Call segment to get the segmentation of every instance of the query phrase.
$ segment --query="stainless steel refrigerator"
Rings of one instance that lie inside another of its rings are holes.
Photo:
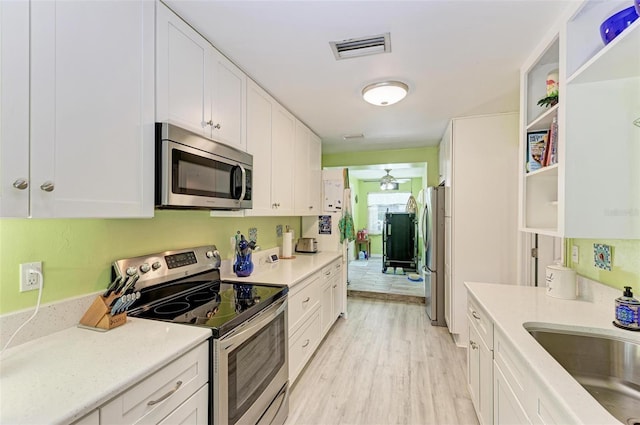
[[[425,295],[426,311],[433,326],[446,326],[444,296],[445,292],[444,283],[445,230],[445,186],[428,187],[425,194],[425,205],[422,216],[422,238],[424,245],[424,255],[423,276],[425,284]]]

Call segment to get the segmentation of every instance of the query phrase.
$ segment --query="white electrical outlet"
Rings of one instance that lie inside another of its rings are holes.
[[[30,263],[26,263],[20,264],[20,292],[22,292],[34,290],[38,290],[43,283],[40,278],[42,272],[42,262],[32,262]],[[40,275],[39,275],[33,271],[40,271]]]
[[[572,247],[572,262],[575,263],[579,263],[579,250],[578,246],[574,245]]]

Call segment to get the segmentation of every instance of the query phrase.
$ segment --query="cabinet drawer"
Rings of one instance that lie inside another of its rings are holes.
[[[297,377],[308,361],[314,352],[320,341],[322,331],[321,327],[320,308],[316,308],[312,313],[308,320],[303,323],[299,330],[292,335],[289,342],[289,376],[290,384],[293,384]]]
[[[293,295],[289,294],[288,313],[288,317],[289,333],[294,332],[318,305],[320,301],[322,280],[320,278],[320,273],[317,273],[294,287],[296,291]]]
[[[141,421],[148,423],[157,423],[184,402],[200,388],[208,382],[209,354],[209,342],[204,342],[178,359],[172,362],[123,393],[100,409],[101,423],[114,424],[131,424]],[[126,366],[120,371],[114,371],[114,373],[126,373]]]
[[[209,414],[208,385],[206,385],[201,388],[186,401],[172,412],[157,425],[187,424],[198,425],[204,425],[208,424]]]
[[[322,270],[322,275],[325,280],[329,280],[333,278],[334,276],[339,275],[341,274],[342,264],[341,260],[336,260],[327,266],[325,266]]]
[[[523,406],[527,407],[531,397],[526,390],[530,387],[528,380],[527,367],[521,359],[518,353],[498,329],[495,333],[494,350],[494,359],[495,363],[499,368],[514,394]]]
[[[469,321],[474,324],[480,336],[484,341],[489,349],[493,349],[494,338],[493,333],[493,323],[486,311],[480,307],[476,300],[469,295],[467,303],[467,313]]]

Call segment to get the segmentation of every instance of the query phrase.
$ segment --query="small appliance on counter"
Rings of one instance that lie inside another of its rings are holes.
[[[617,327],[629,330],[640,331],[640,301],[634,298],[630,286],[626,286],[622,296],[615,300],[615,319],[612,323]]]
[[[295,251],[301,253],[318,253],[317,243],[318,245],[317,240],[314,238],[299,238],[296,244]]]
[[[547,290],[546,294],[552,297],[570,300],[576,299],[576,272],[572,269],[557,264],[555,265],[546,266],[546,274],[545,278],[547,285]]]

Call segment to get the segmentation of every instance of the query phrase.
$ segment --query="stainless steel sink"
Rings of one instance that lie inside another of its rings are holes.
[[[527,330],[544,349],[557,361],[607,410],[615,417],[622,422],[629,425],[640,425],[640,344],[631,341],[605,337],[597,335],[574,333],[543,328],[525,326]]]

